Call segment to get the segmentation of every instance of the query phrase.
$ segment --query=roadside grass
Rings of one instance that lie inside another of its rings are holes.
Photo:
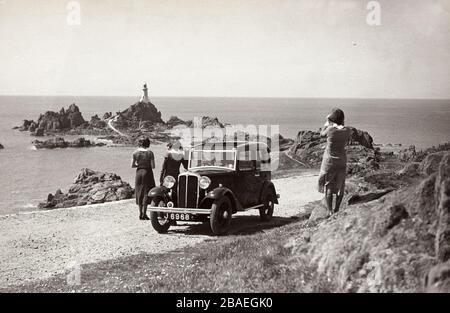
[[[316,268],[309,265],[309,261],[306,257],[305,248],[295,243],[305,229],[312,226],[308,226],[305,219],[281,227],[246,236],[214,237],[204,242],[169,253],[159,254],[142,254],[95,263],[82,265],[79,285],[68,285],[67,273],[45,280],[8,288],[2,291],[23,292],[331,292],[338,290],[327,279],[317,273]]]

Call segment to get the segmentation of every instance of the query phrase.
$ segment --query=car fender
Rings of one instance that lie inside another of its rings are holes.
[[[166,202],[169,201],[169,197],[170,198],[168,194],[169,193],[169,189],[167,187],[163,186],[156,186],[151,189],[148,194],[148,198],[151,199],[157,197],[162,197]]]
[[[273,200],[275,204],[279,204],[277,195],[274,184],[270,181],[266,181],[263,185],[262,190],[261,188],[260,198],[261,204],[263,200],[262,198],[265,190],[268,188],[272,191],[275,196],[275,198]]]
[[[212,202],[221,198],[224,196],[229,196],[233,206],[233,212],[234,214],[237,210],[239,205],[239,203],[236,197],[233,192],[229,189],[225,187],[217,187],[206,194],[204,198],[200,204],[201,207],[209,207],[212,203]]]

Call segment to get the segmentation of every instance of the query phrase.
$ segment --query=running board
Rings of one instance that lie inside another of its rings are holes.
[[[264,206],[263,204],[259,204],[261,205],[257,205],[252,207],[246,208],[242,208],[244,209],[240,210],[240,212],[245,211],[246,211],[259,208]]]

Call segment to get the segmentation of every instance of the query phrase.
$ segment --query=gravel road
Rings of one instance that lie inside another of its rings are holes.
[[[0,216],[0,288],[48,277],[71,269],[78,265],[143,253],[163,253],[207,240],[220,240],[220,237],[213,236],[206,225],[181,224],[171,228],[168,234],[162,235],[156,233],[151,226],[150,221],[140,221],[137,217],[138,213],[133,199],[115,202],[79,207],[16,214]],[[236,236],[286,224],[295,216],[301,213],[303,206],[309,202],[318,200],[323,196],[316,191],[317,175],[306,175],[274,180],[277,191],[281,196],[279,205],[275,207],[274,218],[270,223],[261,223],[257,209],[237,214],[233,217],[233,227],[230,235]]]

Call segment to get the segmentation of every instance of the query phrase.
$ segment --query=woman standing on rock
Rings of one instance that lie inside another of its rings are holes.
[[[327,116],[327,121],[324,126],[324,128],[321,132],[321,136],[327,137],[327,145],[324,152],[319,177],[319,192],[325,193],[325,200],[329,216],[334,213],[338,212],[344,195],[347,163],[346,146],[349,142],[351,137],[351,133],[350,129],[344,126],[344,112],[338,108],[334,108],[331,113]],[[333,208],[333,195],[337,196],[334,211]]]
[[[139,140],[139,147],[133,154],[132,168],[137,168],[136,173],[135,185],[136,203],[139,208],[139,220],[150,220],[146,213],[147,209],[148,194],[151,188],[155,187],[155,182],[153,174],[153,170],[155,167],[154,155],[152,151],[149,150],[150,144],[149,138],[143,138]]]

